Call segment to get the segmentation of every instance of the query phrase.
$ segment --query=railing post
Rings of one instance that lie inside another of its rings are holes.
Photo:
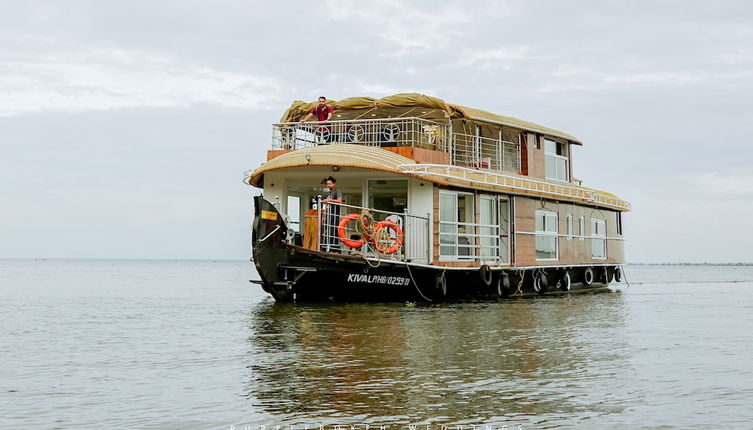
[[[433,245],[432,241],[433,233],[433,216],[432,212],[427,212],[427,240],[426,244],[427,260],[427,264],[433,264]]]
[[[317,210],[317,228],[318,232],[317,237],[317,244],[316,248],[318,251],[322,251],[322,238],[323,234],[322,221],[322,211],[321,194],[317,198],[317,202],[316,206]]]
[[[448,151],[450,160],[450,164],[455,164],[454,149],[454,135],[452,131],[452,121],[450,121],[450,124],[448,128]]]
[[[504,170],[504,144],[502,139],[503,135],[502,136],[502,131],[500,128],[499,135],[499,139],[497,143],[498,152],[497,155],[498,155],[497,162],[498,166],[498,170]]]

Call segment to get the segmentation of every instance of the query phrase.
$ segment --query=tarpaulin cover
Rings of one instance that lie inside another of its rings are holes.
[[[391,112],[395,109],[402,108],[423,108],[443,112],[448,118],[462,118],[484,122],[490,122],[561,138],[576,144],[582,144],[577,138],[566,133],[530,122],[477,109],[448,103],[438,98],[416,93],[403,93],[377,99],[369,97],[352,97],[338,101],[330,100],[326,103],[337,111],[369,111],[386,110]],[[317,102],[306,102],[298,100],[293,102],[281,117],[281,122],[295,122],[300,120],[312,109],[317,106]]]

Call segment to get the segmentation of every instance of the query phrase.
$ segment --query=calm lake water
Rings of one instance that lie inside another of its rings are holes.
[[[277,305],[249,280],[257,277],[250,262],[144,261],[4,261],[0,264],[0,429],[98,428],[195,429],[265,428],[344,425],[377,426],[409,430],[408,423],[439,430],[441,425],[484,426],[518,428],[753,428],[753,267],[687,266],[626,266],[630,288],[623,284],[613,293],[481,303],[407,306],[403,304]]]

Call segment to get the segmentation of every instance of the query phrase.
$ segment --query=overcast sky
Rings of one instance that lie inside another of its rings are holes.
[[[199,1],[0,1],[0,258],[249,258],[252,189],[241,182],[244,170],[258,167],[271,143],[271,125],[295,99],[312,100],[322,94],[334,99],[356,96],[379,97],[399,92],[417,92],[554,127],[579,137],[586,145],[575,150],[574,173],[587,186],[612,191],[633,204],[633,211],[624,217],[628,262],[753,261],[753,2],[677,1],[358,2],[345,0],[306,2]]]

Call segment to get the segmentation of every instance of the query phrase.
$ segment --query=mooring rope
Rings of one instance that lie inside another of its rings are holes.
[[[417,291],[421,297],[429,302],[433,302],[434,301],[424,295],[420,289],[418,284],[414,278],[411,271],[410,266],[406,260],[405,264],[410,277]]]
[[[622,266],[619,266],[620,269],[622,273],[623,278],[624,278],[626,283],[629,288],[630,286],[630,285],[626,275],[626,272]]]
[[[522,295],[523,294],[522,289],[522,287],[524,280],[526,272],[524,269],[522,276],[521,274],[520,280],[518,284],[516,293],[514,294],[518,294]]]

